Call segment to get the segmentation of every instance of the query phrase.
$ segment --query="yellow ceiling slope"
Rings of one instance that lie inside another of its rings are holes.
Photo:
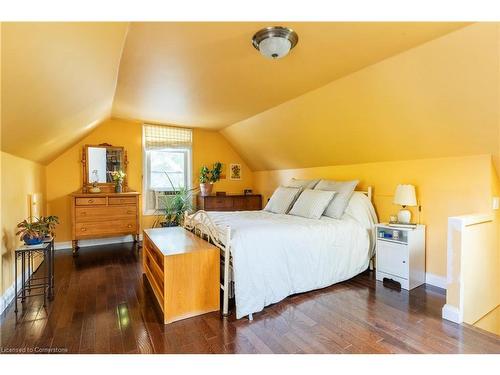
[[[251,45],[251,39],[256,30],[274,23],[219,23],[133,23],[130,28],[124,50],[113,111],[113,115],[117,117],[219,129],[254,115],[362,68],[464,26],[465,23],[308,23],[276,22],[295,29],[299,36],[299,43],[286,58],[276,61],[270,61],[261,56]]]
[[[2,84],[1,88],[2,106],[2,150],[35,161],[45,163],[52,159],[90,131],[97,123],[110,116],[120,60],[128,25],[127,23],[2,23]]]
[[[375,64],[222,130],[224,134],[253,170],[270,170],[437,157],[482,154],[498,155],[499,147],[499,25],[494,22],[471,25]]]

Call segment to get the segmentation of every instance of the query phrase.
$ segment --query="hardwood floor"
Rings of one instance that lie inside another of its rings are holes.
[[[13,352],[124,353],[500,353],[500,337],[469,326],[461,326],[441,319],[441,308],[446,300],[442,290],[431,287],[420,287],[411,292],[392,290],[375,281],[374,274],[367,272],[348,281],[321,290],[293,296],[254,315],[254,322],[249,322],[246,318],[235,321],[234,314],[223,320],[217,312],[164,325],[153,295],[143,280],[139,252],[130,244],[81,248],[79,257],[74,259],[70,250],[56,252],[56,298],[44,309],[40,297],[29,298],[18,314],[17,324],[12,303],[0,318],[0,353]]]

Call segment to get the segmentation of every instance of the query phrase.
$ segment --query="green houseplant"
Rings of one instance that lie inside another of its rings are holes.
[[[58,223],[59,225],[59,217],[52,215],[46,217],[42,216],[38,218],[30,219],[26,219],[16,225],[18,229],[16,235],[20,236],[20,239],[25,242],[26,245],[35,245],[41,243],[46,236],[55,236],[55,228]]]
[[[193,195],[196,189],[190,189],[183,187],[175,187],[167,173],[165,173],[172,188],[170,194],[161,196],[163,203],[163,208],[157,210],[156,218],[153,224],[153,227],[169,227],[182,225],[182,221],[185,213],[191,211],[193,207]]]
[[[200,174],[199,178],[201,195],[205,196],[210,195],[213,189],[213,184],[220,180],[222,172],[222,162],[215,162],[211,170],[207,166],[203,165],[200,170]]]
[[[58,223],[59,225],[59,220],[58,216],[52,215],[48,215],[50,216],[43,217],[43,216],[38,219],[41,223],[42,229],[42,233],[46,236],[50,236],[54,237],[55,235],[55,228]]]
[[[24,241],[26,245],[34,245],[39,244],[43,241],[44,235],[42,229],[42,225],[38,218],[34,221],[26,219],[21,222],[17,224],[18,231],[17,229],[16,235],[20,236],[20,240]]]

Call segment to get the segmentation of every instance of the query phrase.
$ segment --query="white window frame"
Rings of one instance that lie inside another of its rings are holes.
[[[151,175],[150,171],[151,161],[151,150],[146,150],[143,143],[143,174],[142,178],[143,182],[143,214],[147,216],[155,215],[156,211],[155,208],[150,208],[151,196],[150,182]],[[165,148],[153,150],[156,151],[181,151],[185,153],[185,182],[187,190],[192,188],[192,147],[165,147]],[[161,191],[172,191],[172,188],[162,189]]]

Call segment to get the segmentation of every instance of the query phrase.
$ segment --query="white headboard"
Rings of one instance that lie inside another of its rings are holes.
[[[364,194],[368,197],[371,202],[373,197],[372,192],[372,186],[368,186],[366,190],[355,190],[358,191]]]

